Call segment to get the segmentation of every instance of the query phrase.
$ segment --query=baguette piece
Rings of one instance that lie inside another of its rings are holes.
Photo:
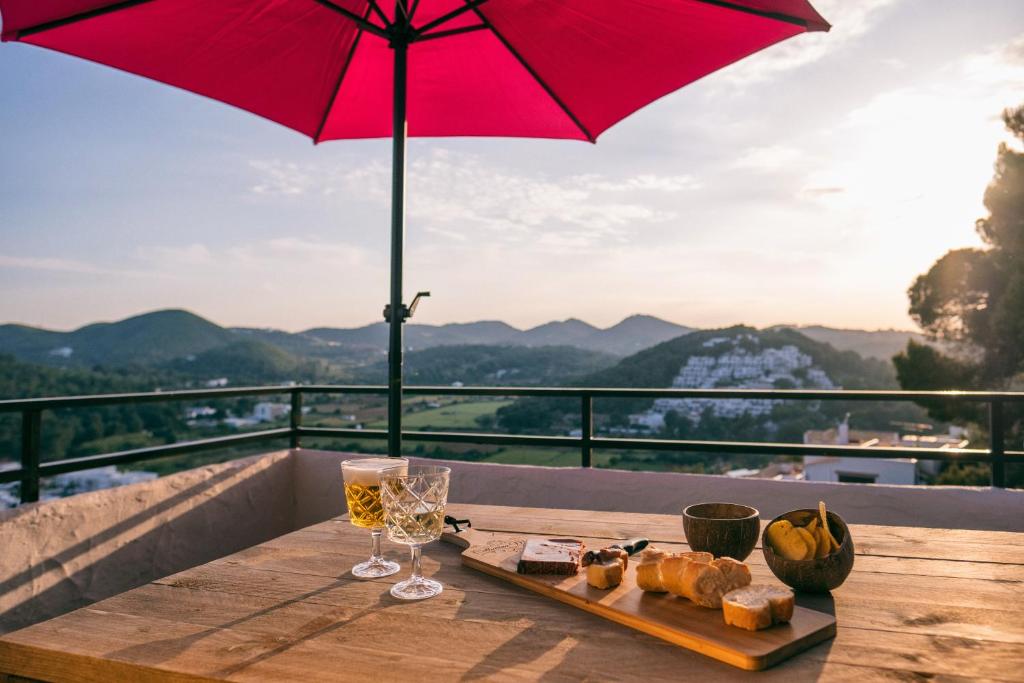
[[[694,552],[667,557],[661,561],[662,582],[669,593],[686,598],[703,607],[716,609],[721,607],[723,595],[731,590],[748,585],[751,579],[749,569],[746,565],[731,558],[714,559],[710,553]]]
[[[750,585],[752,579],[749,567],[744,563],[728,557],[723,557],[711,561],[711,565],[719,569],[723,574],[725,578],[725,586],[723,595],[733,590]]]
[[[788,623],[792,618],[794,607],[794,595],[792,590],[780,587],[760,585],[762,586],[750,586],[731,591],[722,598],[723,617],[726,624],[752,631],[762,630],[775,624]]]
[[[654,547],[649,547],[640,554],[636,568],[636,579],[638,587],[647,592],[667,592],[662,579],[661,562],[671,554]]]

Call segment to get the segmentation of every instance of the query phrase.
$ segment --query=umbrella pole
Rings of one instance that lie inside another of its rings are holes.
[[[401,457],[402,379],[402,327],[405,317],[405,309],[402,302],[403,248],[405,221],[404,190],[406,171],[406,143],[407,121],[406,117],[407,57],[408,44],[402,31],[396,31],[393,35],[391,47],[394,51],[393,117],[393,159],[391,225],[391,272],[390,289],[389,342],[388,367],[388,456]],[[396,23],[403,14],[396,9]]]

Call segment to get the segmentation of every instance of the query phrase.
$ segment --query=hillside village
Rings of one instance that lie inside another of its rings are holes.
[[[762,347],[760,339],[748,332],[733,337],[717,336],[703,342],[701,347],[718,352],[714,355],[691,355],[672,382],[671,387],[710,389],[723,387],[749,389],[776,389],[797,388],[840,389],[821,368],[814,366],[813,358],[793,345],[778,347]],[[690,399],[661,398],[647,411],[629,416],[632,424],[657,430],[665,426],[665,416],[670,410],[696,423],[709,407],[717,418],[734,418],[743,415],[766,416],[783,401],[766,399]]]

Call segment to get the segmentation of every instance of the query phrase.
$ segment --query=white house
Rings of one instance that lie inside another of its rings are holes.
[[[270,422],[289,414],[291,409],[290,405],[285,403],[261,402],[255,405],[253,412],[253,419],[260,422]]]
[[[921,483],[921,474],[938,474],[938,461],[911,458],[869,458],[822,456],[804,456],[804,480],[809,481],[911,485]],[[808,430],[804,435],[804,444],[837,445],[855,445],[864,448],[964,448],[968,443],[962,431],[945,435],[901,435],[896,432],[859,430],[850,430],[847,416],[837,428],[825,430]]]

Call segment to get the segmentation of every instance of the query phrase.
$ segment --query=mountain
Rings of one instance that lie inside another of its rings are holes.
[[[660,343],[692,332],[694,329],[673,323],[648,315],[632,315],[612,327],[598,331],[595,336],[583,343],[584,348],[601,348],[607,352],[625,356]]]
[[[499,321],[482,321],[469,323],[453,323],[442,325],[407,324],[404,331],[404,341],[407,349],[420,349],[445,345],[478,344],[504,344],[513,343],[514,338],[522,332],[507,324]],[[298,334],[328,343],[328,344],[363,348],[384,351],[388,344],[388,326],[384,321],[355,328],[314,328]]]
[[[891,329],[870,331],[864,330],[833,328],[819,325],[803,326],[780,325],[768,329],[777,329],[788,328],[796,330],[813,340],[829,344],[839,350],[855,351],[861,356],[875,358],[889,361],[895,355],[906,348],[908,340],[913,340],[919,343],[926,343],[924,335],[911,331],[895,330]]]
[[[540,347],[480,345],[445,345],[407,353],[404,357],[405,381],[411,385],[448,385],[458,381],[468,385],[514,386],[531,385],[557,385],[570,378],[609,367],[617,361],[617,356],[568,346],[544,346]],[[354,380],[360,383],[385,384],[387,375],[387,362],[383,360],[354,371]]]
[[[120,365],[156,363],[191,354],[195,354],[230,343],[236,339],[234,333],[185,310],[162,310],[111,323],[96,323],[68,332],[58,332],[17,325],[0,325],[0,352],[9,353],[25,361],[64,366]]]
[[[403,338],[407,349],[416,350],[449,345],[516,345],[537,347],[544,346],[571,346],[621,356],[686,333],[693,329],[650,316],[634,315],[607,329],[601,329],[575,318],[547,323],[523,331],[499,321],[486,321],[437,325],[407,324]],[[298,334],[330,345],[385,352],[388,341],[388,327],[382,322],[355,328],[314,328]]]
[[[578,319],[571,318],[563,321],[554,321],[537,326],[519,333],[514,342],[530,346],[566,345],[583,347],[586,342],[594,338],[601,330]]]

